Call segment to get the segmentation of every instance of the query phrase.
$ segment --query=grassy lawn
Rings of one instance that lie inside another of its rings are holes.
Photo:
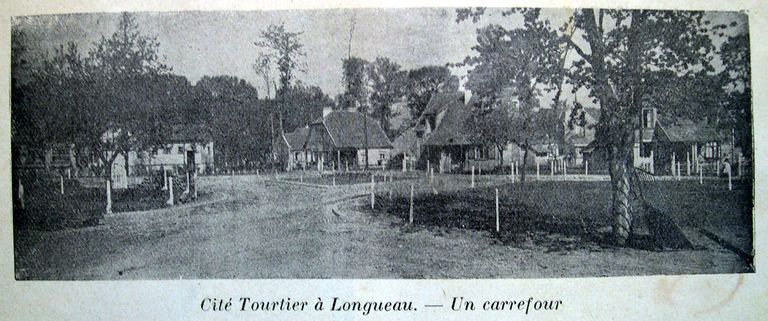
[[[495,234],[495,192],[493,187],[481,187],[456,191],[445,191],[434,194],[421,186],[414,198],[414,228],[454,228],[490,231],[501,242],[512,245],[530,242],[554,251],[578,248],[589,248],[610,246],[609,236],[605,228],[611,225],[610,211],[611,199],[609,182],[544,181],[522,184],[506,184],[499,187],[500,211],[500,233]],[[752,249],[752,213],[753,203],[751,182],[738,182],[732,191],[728,191],[726,183],[713,181],[700,185],[695,181],[662,181],[649,184],[645,188],[644,193],[650,204],[670,217],[686,230],[709,229],[732,240],[749,253]],[[408,222],[409,208],[408,188],[394,188],[391,202],[386,192],[377,195],[377,214],[386,213],[400,217],[404,222]],[[636,232],[643,235],[644,221],[641,213],[635,217]]]
[[[14,204],[14,224],[17,228],[28,229],[54,230],[95,225],[103,216],[106,211],[106,192],[104,188],[89,188],[81,186],[74,180],[67,180],[65,184],[65,193],[61,195],[59,183],[31,181],[25,182],[25,208],[22,210],[17,200]],[[152,186],[142,185],[126,189],[113,189],[112,194],[112,212],[120,212],[141,211],[165,207],[168,193]],[[175,197],[178,202],[183,188],[180,183],[176,184]]]

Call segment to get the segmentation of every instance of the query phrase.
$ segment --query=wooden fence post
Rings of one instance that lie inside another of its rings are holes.
[[[187,173],[187,177],[186,186],[184,193],[186,193],[188,195],[190,193],[191,185],[191,175],[188,171]]]
[[[107,198],[106,211],[107,214],[111,214],[112,212],[112,207],[111,188],[111,183],[110,179],[106,179],[106,194]]]
[[[686,155],[686,176],[690,176],[691,174],[691,166],[690,153],[689,151]]]
[[[168,190],[168,179],[167,170],[165,169],[163,169],[163,185],[162,189],[163,191]]]
[[[495,189],[495,203],[496,223],[496,232],[498,233],[500,230],[499,209],[499,193],[498,189]]]
[[[375,179],[373,173],[371,176],[371,209],[374,209],[375,205]]]
[[[588,176],[589,174],[589,164],[587,160],[585,160],[585,176]]]
[[[412,224],[413,224],[414,209],[414,185],[412,182],[410,190],[410,199],[409,218],[409,223]]]
[[[728,175],[728,185],[729,191],[732,191],[733,186],[732,185],[732,170],[730,164],[729,165],[727,169]]]
[[[169,178],[168,176],[169,189],[168,187],[169,193],[169,198],[166,203],[168,205],[174,206],[174,195],[173,178],[171,175]]]

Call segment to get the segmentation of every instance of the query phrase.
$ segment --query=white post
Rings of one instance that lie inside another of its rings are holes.
[[[403,160],[402,163],[402,172],[407,172],[407,164],[406,162],[407,154],[404,154]]]
[[[429,171],[431,167],[430,164],[430,160],[427,160],[427,164],[426,173],[427,178],[429,178]]]
[[[716,167],[717,167],[716,171],[717,173],[717,177],[719,177],[721,173],[721,165],[720,167],[721,163],[719,158],[716,163]]]
[[[392,174],[390,174],[389,179],[389,184],[390,182],[388,189],[388,198],[391,203],[392,200],[392,188],[393,190],[392,181],[393,181]]]
[[[473,164],[471,171],[471,187],[474,188],[475,186],[475,168]]]
[[[563,175],[566,176],[567,176],[567,167],[564,161],[562,163]]]
[[[699,164],[699,181],[700,185],[703,184],[703,171],[701,169],[701,164]]]
[[[190,174],[191,173],[187,172],[187,178],[185,192],[183,193],[189,194],[190,190],[191,182],[190,178]]]
[[[303,174],[304,173],[300,174],[300,182],[304,183],[303,182]]]
[[[259,169],[256,169],[256,175],[259,176],[260,176]]]
[[[167,170],[165,169],[163,169],[163,176],[164,180],[162,190],[164,191],[168,189],[168,181]]]
[[[728,175],[728,185],[729,191],[731,191],[733,186],[732,185],[732,172],[730,164],[729,165],[727,169]]]
[[[674,152],[672,153],[672,157],[671,168],[672,176],[676,176],[675,173],[675,165],[676,161],[675,156],[676,156]]]
[[[536,174],[537,180],[540,179],[540,162],[536,161]]]
[[[166,203],[167,204],[173,206],[174,204],[174,194],[173,189],[174,191],[173,184],[173,177],[171,176],[172,177],[168,177],[168,181],[169,185],[168,189],[169,191],[169,198]]]
[[[498,233],[500,230],[499,211],[499,193],[498,189],[495,189],[495,199],[496,227],[496,232]]]
[[[71,168],[69,168],[68,167],[67,172],[68,179],[69,179],[73,178],[71,176]]]
[[[434,182],[434,169],[432,168],[431,167],[429,172],[430,178],[430,184],[433,184]]]
[[[60,174],[60,192],[63,196],[64,194],[64,182],[63,175]]]
[[[479,176],[482,175],[482,168],[480,167],[478,167],[478,174]]]
[[[332,183],[335,188],[336,185],[336,180],[334,175],[332,178]]]
[[[412,224],[413,224],[414,204],[414,186],[412,182],[410,190],[410,199],[409,218],[409,223]]]
[[[686,156],[686,175],[689,176],[691,175],[691,165],[690,156],[690,152],[688,152]]]
[[[194,181],[196,185],[194,191],[194,197],[196,200],[198,196],[198,192],[197,177],[197,172],[194,172],[193,177],[194,177]]]
[[[555,162],[554,160],[550,162],[551,177],[552,176],[554,176],[554,172],[555,170],[554,165],[555,167]]]
[[[107,214],[111,214],[112,212],[112,207],[111,188],[111,184],[110,179],[106,179],[106,194],[107,198],[106,211]]]
[[[371,209],[374,209],[375,203],[375,179],[372,173],[371,178]]]
[[[24,193],[24,187],[21,181],[21,179],[19,179],[18,190],[18,195],[20,203],[20,207],[23,209],[25,208]]]
[[[589,172],[589,165],[588,161],[585,161],[585,175],[590,175],[588,174]]]
[[[514,165],[513,169],[513,182],[515,182],[517,181],[517,177],[519,174],[519,170],[520,170],[518,166],[516,161],[512,164]]]
[[[681,165],[680,161],[679,163],[678,161],[676,165],[676,170],[675,177],[680,178],[680,174],[681,170],[680,171]]]

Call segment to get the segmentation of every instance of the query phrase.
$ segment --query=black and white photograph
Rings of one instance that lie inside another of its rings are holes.
[[[531,279],[755,273],[755,170],[749,12],[719,11],[584,8],[423,7],[192,11],[140,11],[21,15],[10,18],[10,181],[5,182],[12,197],[13,273],[16,281],[263,279]]]

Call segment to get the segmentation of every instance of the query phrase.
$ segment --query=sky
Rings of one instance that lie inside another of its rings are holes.
[[[468,20],[457,24],[455,8],[405,9],[361,9],[254,11],[206,11],[133,13],[143,35],[156,36],[160,46],[159,51],[166,64],[172,67],[174,73],[186,76],[193,84],[203,76],[230,75],[245,79],[265,94],[264,84],[251,67],[260,49],[253,44],[259,39],[259,32],[271,24],[285,23],[286,29],[293,32],[303,32],[300,38],[306,52],[304,72],[298,72],[295,78],[308,85],[316,85],[332,97],[342,91],[342,59],[347,58],[349,29],[354,16],[356,22],[353,36],[351,54],[371,61],[378,56],[390,58],[406,69],[459,62],[472,53],[477,28],[490,23],[497,23],[507,27],[520,26],[520,17],[502,17],[496,10],[476,24]],[[102,36],[109,37],[116,29],[119,13],[90,13],[81,14],[36,16],[15,18],[13,23],[27,33],[33,53],[40,55],[70,41],[77,43],[82,52],[86,52]],[[542,16],[549,19],[554,26],[561,26],[572,12],[568,9],[542,9]],[[740,20],[740,16],[734,13],[711,15],[716,21]],[[452,69],[461,79],[466,73],[466,69]]]

